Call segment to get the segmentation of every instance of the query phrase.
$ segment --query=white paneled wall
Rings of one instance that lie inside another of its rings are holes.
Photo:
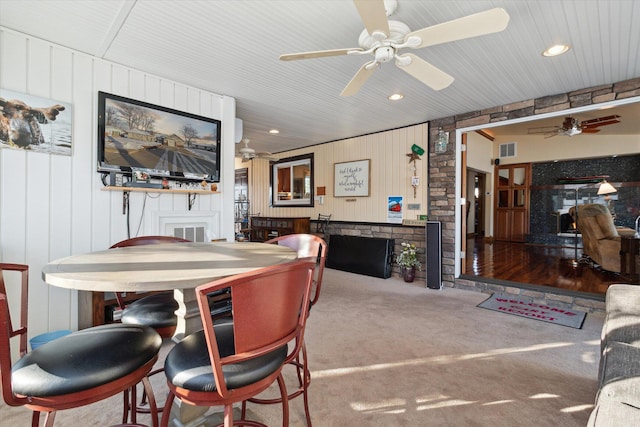
[[[344,221],[387,222],[387,196],[403,196],[405,204],[404,219],[416,219],[418,214],[427,214],[428,156],[428,124],[421,124],[334,142],[279,154],[281,158],[314,152],[314,187],[327,187],[323,206],[316,200],[314,208],[269,208],[269,161],[257,159],[245,163],[235,162],[238,168],[249,167],[249,198],[251,202],[251,212],[258,212],[262,215],[277,216],[305,216],[316,218],[319,213],[332,215],[332,220]],[[333,197],[334,175],[334,164],[370,158],[370,197]],[[411,181],[413,174],[408,155],[414,143],[426,151],[416,163],[417,174],[421,180],[414,199]],[[408,210],[408,204],[420,204],[420,210]]]
[[[131,193],[129,224],[132,237],[157,229],[157,224],[149,224],[152,212],[169,212],[173,215],[184,215],[187,224],[190,216],[213,215],[216,238],[233,239],[233,164],[235,99],[188,87],[20,34],[0,27],[0,88],[57,100],[72,104],[73,129],[73,156],[62,156],[34,153],[22,150],[0,149],[0,262],[27,263],[30,267],[29,323],[31,336],[55,329],[77,329],[79,293],[46,285],[41,278],[41,269],[49,261],[74,254],[106,249],[112,244],[127,237],[127,216],[123,214],[123,196],[121,192],[102,191],[103,186],[97,171],[97,93],[102,91],[222,120],[222,166],[219,194],[199,195],[190,212],[186,194],[157,194]]]

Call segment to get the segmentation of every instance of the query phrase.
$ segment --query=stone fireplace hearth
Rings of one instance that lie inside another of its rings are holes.
[[[640,161],[640,155],[625,156],[555,162],[538,163],[532,164],[532,181],[530,199],[530,232],[526,239],[528,243],[556,246],[574,246],[575,227],[568,210],[576,205],[576,191],[578,191],[578,204],[598,203],[611,206],[616,213],[615,225],[633,228],[635,219],[640,213],[640,171],[637,167]],[[584,176],[601,176],[602,174],[610,177],[606,179],[618,190],[606,200],[604,196],[597,195],[598,187],[597,183],[563,184],[562,180]]]

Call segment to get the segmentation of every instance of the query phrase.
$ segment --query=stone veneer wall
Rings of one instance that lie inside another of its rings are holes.
[[[507,295],[520,296],[528,298],[540,304],[551,304],[558,307],[589,312],[605,312],[604,300],[598,297],[594,298],[580,297],[561,293],[564,291],[553,288],[538,287],[522,284],[517,287],[507,283],[480,281],[476,281],[466,278],[456,280],[454,285],[444,284],[447,286],[467,290],[486,293],[501,293]],[[336,221],[330,223],[327,232],[327,236],[333,235],[346,235],[368,237],[395,238],[395,253],[400,252],[400,246],[403,241],[415,244],[419,252],[419,259],[423,266],[422,270],[417,272],[415,281],[424,283],[426,288],[425,251],[425,228],[418,226],[406,226],[393,224],[359,223]],[[401,277],[400,268],[393,265],[392,277]],[[330,251],[330,238],[327,237]]]
[[[420,226],[404,226],[399,224],[377,223],[361,223],[333,221],[329,223],[326,235],[346,235],[351,236],[374,237],[395,239],[394,253],[397,254],[401,251],[401,243],[404,242],[415,244],[418,252],[418,258],[422,265],[422,269],[416,272],[415,282],[424,282],[426,287],[425,256],[425,228]],[[401,277],[400,269],[397,265],[393,264],[392,276]],[[327,237],[329,248],[331,247],[330,238]]]
[[[476,290],[486,292],[492,290],[487,283],[454,278],[455,240],[456,179],[455,130],[461,128],[480,125],[546,113],[633,97],[640,96],[640,77],[634,79],[607,85],[603,85],[579,90],[563,94],[558,94],[514,103],[459,115],[432,120],[430,124],[429,159],[429,214],[428,219],[442,221],[443,269],[443,281],[445,286]],[[449,132],[450,143],[445,153],[434,154],[434,143],[439,127]],[[503,291],[524,296],[526,289],[506,286]],[[578,298],[566,296],[567,304],[580,306],[583,301]],[[493,285],[499,287],[502,292],[502,285]]]

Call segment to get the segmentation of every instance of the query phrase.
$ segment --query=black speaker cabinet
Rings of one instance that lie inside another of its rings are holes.
[[[433,289],[442,289],[442,249],[441,244],[442,234],[440,221],[427,221],[425,229],[426,235],[426,287]]]
[[[395,243],[395,239],[368,237],[340,235],[330,235],[328,253],[325,267],[349,272],[383,278],[391,277],[393,254]]]

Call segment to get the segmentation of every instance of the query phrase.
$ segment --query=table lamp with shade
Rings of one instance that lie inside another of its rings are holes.
[[[600,185],[597,194],[600,195],[605,195],[604,199],[609,210],[613,218],[615,219],[615,212],[613,207],[612,200],[610,194],[616,193],[617,191],[612,185],[605,180],[603,180]]]

